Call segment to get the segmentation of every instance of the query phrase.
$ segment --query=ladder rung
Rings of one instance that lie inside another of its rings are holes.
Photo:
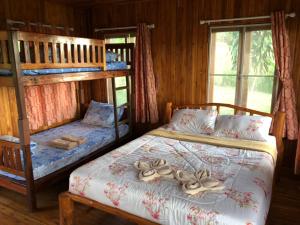
[[[129,122],[128,119],[125,119],[121,121],[118,121],[118,125],[123,124],[125,124]]]
[[[116,107],[118,108],[125,107],[123,106],[128,106],[128,103],[123,103],[125,104],[122,104]]]
[[[128,89],[128,86],[123,86],[119,87],[116,87],[115,90],[121,90]]]

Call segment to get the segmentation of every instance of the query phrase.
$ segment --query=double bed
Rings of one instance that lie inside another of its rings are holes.
[[[173,225],[220,224],[224,225],[241,224],[265,224],[271,200],[273,181],[276,165],[281,160],[281,137],[284,120],[284,115],[277,115],[273,121],[275,136],[268,136],[266,142],[235,139],[224,137],[212,137],[208,135],[188,135],[177,131],[171,130],[166,126],[150,132],[139,138],[75,170],[70,177],[69,191],[60,195],[60,202],[61,224],[73,224],[74,220],[73,210],[74,202],[79,202],[131,220],[140,224],[168,224]],[[147,161],[156,159],[165,159],[174,170],[180,170],[195,172],[201,169],[210,170],[211,176],[219,180],[224,186],[224,190],[200,192],[196,195],[188,195],[183,192],[179,184],[173,179],[155,179],[150,182],[142,182],[138,177],[138,172],[134,166],[135,162],[140,160]],[[266,114],[238,107],[232,106],[236,112],[241,111],[250,112],[250,114]],[[166,111],[171,115],[173,110],[169,107]],[[216,104],[219,112],[220,104]]]

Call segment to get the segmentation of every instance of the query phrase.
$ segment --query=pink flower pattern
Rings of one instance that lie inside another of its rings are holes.
[[[127,166],[125,165],[123,165],[119,163],[113,162],[115,163],[113,163],[108,167],[112,174],[115,175],[119,175],[119,176],[124,174],[127,168]]]
[[[207,211],[194,206],[189,209],[189,212],[187,216],[187,221],[192,225],[205,224],[214,225],[212,224],[217,224],[216,217],[218,214],[218,212],[214,211]]]
[[[108,199],[112,202],[114,206],[118,207],[120,205],[120,201],[121,197],[125,196],[126,194],[125,192],[128,187],[128,184],[126,184],[119,186],[116,184],[112,182],[108,182],[106,185],[106,188],[104,189],[104,193]]]
[[[253,181],[257,186],[261,188],[264,193],[266,199],[268,198],[269,192],[268,190],[267,192],[267,187],[265,181],[260,178],[256,177],[255,177]]]
[[[158,197],[156,197],[154,192],[146,192],[145,195],[144,199],[142,202],[146,209],[150,214],[153,219],[158,220],[160,219],[161,211],[162,207],[163,209],[165,204],[168,200],[168,198]]]
[[[253,200],[252,197],[253,193],[251,192],[241,192],[237,190],[233,189],[227,189],[224,194],[229,198],[233,200],[242,208],[251,208],[255,211],[257,211],[257,201]]]
[[[249,124],[246,130],[250,132],[256,132],[263,124],[264,123],[260,120],[255,120],[251,119]]]
[[[89,182],[91,179],[91,177],[89,176],[86,178],[82,178],[78,176],[75,176],[71,181],[70,185],[70,189],[75,192],[82,196],[85,196],[85,191],[88,186],[89,186]]]

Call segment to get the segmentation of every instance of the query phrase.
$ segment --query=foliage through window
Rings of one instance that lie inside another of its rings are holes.
[[[217,102],[234,104],[266,112],[271,112],[277,85],[277,79],[275,75],[275,66],[272,42],[272,37],[271,30],[267,27],[258,27],[250,26],[246,27],[226,29],[212,28],[210,42],[210,56],[209,79],[209,91],[208,96],[210,102]]]

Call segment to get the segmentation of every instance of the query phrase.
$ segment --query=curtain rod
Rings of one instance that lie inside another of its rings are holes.
[[[8,19],[6,20],[6,24],[11,26],[15,25],[19,25],[26,26],[26,25],[33,26],[39,26],[52,29],[53,28],[61,30],[65,30],[66,28],[63,26],[55,26],[48,24],[44,24],[37,22],[38,23],[30,22],[26,22],[28,23],[21,21],[19,21]],[[70,27],[72,28],[67,28],[68,30],[73,31],[74,31],[74,28]]]
[[[94,31],[95,33],[99,32],[108,31],[125,30],[135,29],[138,27],[136,26],[129,26],[125,27],[121,27],[107,28],[95,28]],[[155,27],[155,25],[153,24],[151,24],[146,26],[150,29],[154,29]]]
[[[210,20],[200,20],[200,23],[201,25],[206,24],[214,23],[219,22],[223,22],[236,21],[249,20],[266,19],[271,18],[271,16],[258,16],[256,17],[246,17],[236,18],[226,19]],[[289,17],[291,17],[292,18],[296,16],[296,13],[294,12],[292,13],[286,14],[286,18]]]

